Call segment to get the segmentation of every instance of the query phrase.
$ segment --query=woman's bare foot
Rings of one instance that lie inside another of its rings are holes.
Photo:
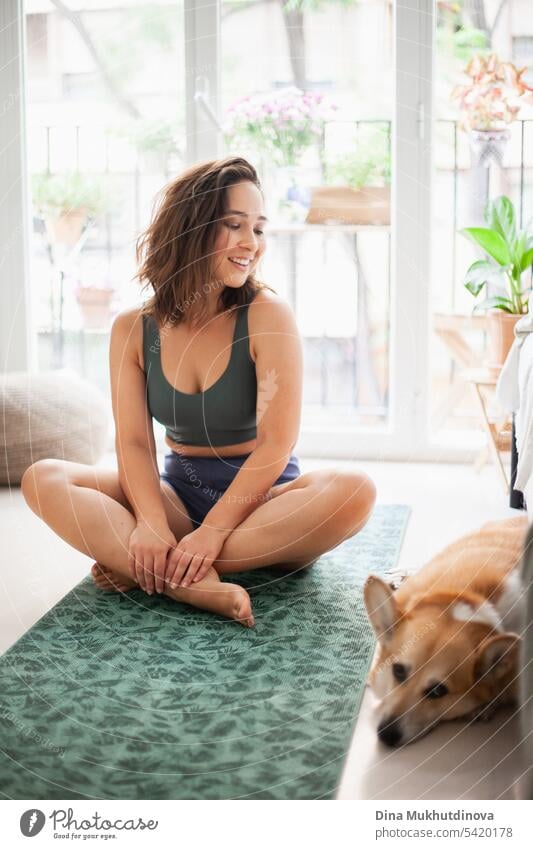
[[[255,623],[250,596],[243,587],[231,583],[221,582],[217,571],[211,568],[204,579],[187,588],[179,587],[174,590],[169,588],[165,590],[165,594],[174,599],[237,621],[246,627],[253,627]],[[139,585],[132,579],[130,579],[102,564],[95,562],[90,570],[96,586],[104,590],[124,593]]]
[[[121,592],[125,593],[138,585],[132,580],[126,578],[119,573],[113,571],[106,566],[95,561],[91,569],[91,575],[97,587],[109,591]]]
[[[244,588],[236,584],[221,582],[218,574],[212,566],[202,580],[187,587],[178,587],[174,590],[169,588],[165,590],[166,594],[172,598],[229,618],[238,621],[246,627],[253,627],[255,623],[250,596]]]
[[[240,622],[246,627],[254,627],[255,621],[252,610],[252,605],[250,597],[244,588],[234,584],[229,584],[231,588],[228,593],[230,600],[231,615],[230,617]]]

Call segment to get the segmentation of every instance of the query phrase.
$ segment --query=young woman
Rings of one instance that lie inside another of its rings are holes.
[[[167,186],[153,221],[138,243],[139,279],[154,290],[144,307],[123,311],[113,322],[110,346],[110,365],[118,472],[55,459],[37,461],[25,473],[21,485],[27,503],[63,540],[96,560],[91,573],[99,588],[126,591],[135,586],[241,621],[246,627],[254,624],[251,601],[243,587],[220,579],[221,575],[273,565],[299,570],[364,527],[375,501],[375,485],[359,471],[323,470],[301,474],[293,449],[299,434],[302,384],[302,356],[300,336],[290,306],[256,278],[257,266],[266,248],[263,197],[256,170],[240,156],[196,164]],[[151,417],[165,425],[168,450],[162,475],[158,470]]]

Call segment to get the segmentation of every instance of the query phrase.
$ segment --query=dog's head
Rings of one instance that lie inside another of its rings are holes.
[[[458,599],[444,594],[425,597],[407,612],[403,610],[390,586],[378,577],[370,576],[365,585],[365,602],[368,615],[378,640],[378,653],[371,672],[370,683],[375,693],[381,700],[378,710],[378,735],[380,740],[390,746],[399,746],[421,737],[441,721],[476,715],[510,689],[517,670],[519,638],[516,634],[497,632],[487,616],[487,611],[479,612],[468,598]]]

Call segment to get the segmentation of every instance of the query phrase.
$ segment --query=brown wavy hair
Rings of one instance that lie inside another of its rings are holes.
[[[136,254],[140,266],[136,276],[143,285],[142,289],[153,288],[153,294],[144,304],[141,311],[153,315],[159,325],[199,322],[206,317],[205,299],[201,293],[206,292],[205,285],[212,285],[213,276],[211,266],[218,226],[227,209],[227,189],[234,184],[247,180],[253,182],[263,195],[261,184],[255,168],[243,157],[231,156],[221,159],[200,162],[188,168],[177,178],[163,188],[150,225],[137,241]],[[219,312],[250,303],[260,289],[270,288],[250,273],[243,286],[236,289],[222,285],[217,304]]]

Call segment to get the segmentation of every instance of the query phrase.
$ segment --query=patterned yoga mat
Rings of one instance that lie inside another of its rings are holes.
[[[362,586],[369,572],[384,574],[396,565],[409,513],[404,505],[379,506],[363,531],[324,556],[312,567],[288,577],[273,569],[263,569],[231,577],[251,591],[257,625],[252,629],[159,596],[149,597],[137,589],[126,595],[98,591],[88,576],[0,658],[0,796],[9,799],[334,799],[361,700],[374,642],[362,601]]]

